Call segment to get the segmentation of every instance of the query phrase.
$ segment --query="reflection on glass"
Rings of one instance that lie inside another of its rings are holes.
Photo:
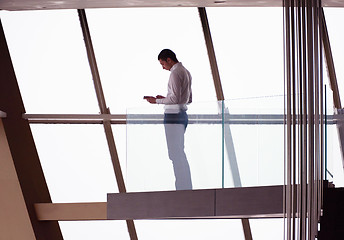
[[[223,187],[239,187],[258,186],[283,184],[284,139],[283,102],[283,97],[265,97],[261,98],[243,99],[226,102],[227,107],[223,109],[225,118],[224,123],[224,180]]]
[[[179,112],[175,114],[165,113],[164,116],[164,123],[165,133],[169,159],[172,161],[175,179],[175,184],[176,190],[187,190],[192,189],[192,184],[189,164],[184,149],[184,136],[188,123],[188,116],[185,110],[179,110]]]
[[[337,118],[341,116],[337,114],[333,114],[334,110],[333,105],[333,94],[332,90],[325,86],[324,90],[325,94],[324,96],[325,100],[325,107],[324,113],[326,117],[324,123],[324,129],[323,129],[325,137],[324,138],[324,179],[335,184],[337,186],[342,186],[344,177],[342,169],[343,167],[342,159],[343,159],[341,143],[338,128],[341,123],[341,121]]]
[[[193,189],[217,188],[226,187],[240,187],[283,184],[284,141],[283,96],[274,98],[254,99],[243,99],[236,101],[193,103],[188,106],[189,123],[185,135],[185,151],[190,167]],[[175,190],[174,182],[173,165],[169,158],[165,135],[163,116],[163,107],[154,105],[145,108],[133,109],[128,109],[127,114],[127,185],[129,191],[144,191]],[[268,104],[271,108],[259,107],[270,101],[275,104]],[[278,109],[272,105],[283,106]]]

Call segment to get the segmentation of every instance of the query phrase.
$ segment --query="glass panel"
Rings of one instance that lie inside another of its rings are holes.
[[[99,110],[87,59],[85,47],[78,17],[76,10],[59,10],[57,11],[37,11],[7,12],[1,11],[1,18],[19,86],[27,113],[98,113]]]
[[[193,101],[209,101],[217,99],[211,78],[211,73],[201,25],[197,8],[146,8],[134,9],[87,9],[88,20],[96,54],[97,58],[105,95],[112,113],[125,113],[127,108],[131,108],[147,104],[142,98],[145,94],[154,96],[158,94],[165,95],[169,72],[162,69],[157,57],[161,50],[167,48],[172,49],[176,54],[179,61],[190,71],[193,78]],[[173,24],[167,23],[167,19],[173,19]]]
[[[343,108],[343,98],[344,88],[343,81],[340,80],[344,78],[344,69],[340,66],[343,66],[344,62],[344,54],[343,56],[344,48],[343,44],[344,38],[344,31],[342,28],[338,28],[338,23],[343,22],[344,20],[344,8],[324,8],[324,10],[329,37],[333,58],[337,78],[337,82],[341,99],[341,103]],[[326,176],[329,181],[334,183],[336,187],[343,187],[344,185],[343,156],[340,144],[338,133],[337,125],[328,124],[327,129],[327,172]],[[327,90],[327,114],[332,115],[334,111],[333,102],[332,92],[328,83]],[[328,75],[327,74],[326,64],[324,64],[324,82],[329,83]]]
[[[335,124],[328,124],[327,127],[327,137],[326,141],[327,145],[326,154],[326,171],[325,169],[326,175],[326,179],[330,182],[337,183],[341,183],[340,179],[342,174],[341,171],[343,170],[342,166],[341,155],[340,142],[338,138],[338,134],[337,125]]]
[[[207,8],[207,12],[212,36],[222,83],[225,99],[231,99],[246,98],[256,96],[261,96],[284,95],[284,89],[283,78],[284,74],[283,65],[283,8],[253,8],[221,7],[219,8]]]
[[[188,108],[189,123],[185,133],[185,150],[191,171],[193,189],[251,186],[274,185],[283,184],[283,161],[284,141],[283,98],[272,97],[259,99],[243,99],[224,102],[224,115],[221,114],[223,102],[195,103],[190,104]],[[175,189],[174,182],[174,169],[169,157],[170,152],[168,151],[165,136],[165,126],[163,120],[164,107],[157,105],[152,105],[144,108],[128,109],[127,116],[127,182],[129,191],[146,191],[169,190]],[[274,105],[279,108],[269,108],[265,107]],[[269,105],[268,102],[274,102]]]
[[[224,155],[225,187],[239,187],[276,185],[283,185],[284,167],[284,144],[283,97],[264,97],[262,98],[254,98],[234,100],[225,102],[226,107],[225,111],[224,138],[225,142],[224,147]]]
[[[332,90],[326,85],[326,107],[327,120],[324,129],[326,135],[324,145],[325,143],[325,173],[326,173],[324,178],[330,182],[334,183],[336,187],[343,186],[344,179],[343,164],[343,158],[340,139],[339,135],[338,126],[340,123],[337,118],[338,115],[333,113],[335,109],[333,107],[333,97]]]
[[[163,120],[164,108],[160,105],[153,105],[143,108],[138,108],[128,109],[127,116],[127,183],[129,191],[175,190],[173,165],[170,160],[166,142]],[[221,132],[222,125],[217,102],[207,103],[193,104],[188,108],[189,122],[185,134],[185,152],[190,166],[193,186],[194,189],[215,188],[221,187],[222,172],[221,168],[222,142]]]
[[[261,239],[261,240],[268,239],[283,239],[284,225],[284,220],[285,219],[281,218],[278,219],[274,218],[266,219],[251,219],[249,220],[253,238],[256,240]]]
[[[53,202],[107,202],[107,193],[118,192],[111,160],[104,132],[102,125],[31,125],[32,130],[42,166],[52,198]]]
[[[216,239],[233,239],[240,240],[244,239],[243,229],[242,228],[241,221],[238,219],[217,219],[207,220],[202,219],[198,220],[154,220],[134,221],[137,227],[138,235],[139,239],[149,240],[172,239],[178,239],[182,240],[191,239],[203,240]],[[265,238],[256,238],[259,239],[267,239]]]
[[[188,111],[191,118],[185,136],[185,147],[190,164],[194,188],[214,188],[234,185],[229,181],[231,177],[224,145],[222,116],[218,102],[206,102],[216,99],[197,8],[151,9],[100,9],[86,10],[106,98],[113,113],[124,112],[128,106],[139,106],[143,104],[142,96],[165,92],[169,73],[162,70],[156,58],[160,50],[167,47],[176,51],[178,57],[193,75],[193,92],[194,102]],[[29,113],[96,113],[98,109],[76,10],[0,12],[26,109]],[[232,99],[240,97],[276,95],[283,94],[282,8],[212,8],[207,9],[219,64],[225,96]],[[98,125],[81,126],[77,125],[32,125],[34,136],[52,197],[55,202],[105,201],[107,192],[117,192],[115,180],[102,126]],[[174,189],[174,178],[171,163],[168,159],[164,129],[162,122],[163,109],[148,108],[144,107],[128,109],[129,119],[134,122],[128,124],[127,153],[129,191]],[[273,175],[267,174],[266,166],[279,168],[279,162],[272,159],[266,149],[274,145],[267,140],[270,136],[278,138],[279,125],[260,125],[230,124],[243,186],[278,183]],[[135,221],[140,239],[163,239],[168,233],[170,239],[221,239],[231,236],[235,239],[243,239],[240,220],[218,220],[172,221]],[[102,239],[129,239],[124,221],[98,222],[60,222],[65,239],[97,239],[102,232]],[[275,113],[262,107],[274,108],[274,101],[269,101],[269,105],[259,104],[258,111],[256,105],[259,101],[237,100],[225,103],[229,108],[229,120],[233,120],[234,114]],[[122,141],[116,141],[121,160],[125,153],[125,127],[113,126],[115,137],[120,136]],[[136,123],[133,114],[160,114],[153,124],[144,121]],[[269,221],[262,220],[261,225],[252,225],[254,239],[266,239],[266,231],[258,231],[262,224],[271,226]],[[276,229],[274,224],[273,229],[269,228],[269,237],[280,239],[271,232]],[[174,24],[167,25],[168,19],[173,19]],[[243,143],[251,148],[240,148]],[[271,128],[276,129],[276,135],[272,134]],[[252,174],[252,177],[245,178],[246,173]],[[254,20],[247,21],[248,14]],[[126,165],[122,164],[124,174]]]
[[[197,239],[201,240],[218,239],[225,239],[229,236],[234,239],[244,239],[244,236],[241,221],[240,219],[220,219],[204,220],[198,219],[200,220],[136,220],[135,225],[139,239],[151,240],[170,239]],[[64,239],[69,240],[82,239],[87,240],[100,239],[104,240],[117,239],[130,239],[125,222],[126,221],[74,221],[70,222],[59,222],[62,230]],[[266,229],[266,226],[269,226],[269,238],[274,239],[280,239],[283,233],[283,219],[250,219],[250,227],[255,240],[266,240],[266,231],[262,231],[262,229]],[[177,231],[171,231],[171,229],[177,229]]]
[[[80,240],[78,239],[87,240],[92,240],[99,239],[104,240],[119,239],[123,240],[130,239],[129,235],[125,221],[100,221],[61,221],[59,222],[63,235],[63,240]]]
[[[343,105],[344,84],[341,80],[344,76],[344,70],[342,67],[344,63],[344,48],[343,44],[344,40],[344,29],[338,27],[338,24],[344,21],[344,8],[330,8],[326,7],[324,10],[329,37],[333,58],[336,73],[337,77],[339,90],[341,96],[342,104]],[[331,98],[327,99],[333,104]],[[325,70],[324,75],[327,75]]]

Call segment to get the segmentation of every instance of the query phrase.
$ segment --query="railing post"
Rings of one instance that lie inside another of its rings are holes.
[[[224,102],[224,96],[221,82],[217,63],[214,48],[207,16],[205,7],[199,7],[198,9],[202,26],[203,31],[207,49],[209,59],[217,98],[218,101],[221,101],[222,105],[222,114],[224,114],[225,109],[223,106]],[[235,187],[241,187],[241,184],[238,170],[237,163],[234,150],[233,141],[229,125],[225,124],[223,126],[223,136],[227,139],[226,143],[227,151],[230,155],[230,163],[232,170],[234,180],[238,183]],[[241,219],[245,237],[246,240],[252,240],[252,235],[250,227],[249,220],[247,219]],[[234,151],[228,151],[229,148]],[[225,141],[224,137],[221,141]]]

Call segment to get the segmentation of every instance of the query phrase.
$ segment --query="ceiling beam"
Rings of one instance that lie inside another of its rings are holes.
[[[101,8],[140,8],[163,7],[282,7],[282,0],[157,0],[101,0],[97,1],[91,0],[63,0],[59,1],[53,0],[2,0],[0,3],[0,9],[13,11],[30,10],[40,10],[63,9],[78,9]],[[344,0],[322,0],[322,7],[344,7]]]
[[[60,221],[87,220],[107,220],[107,202],[94,202],[92,203],[38,203],[34,205],[37,217],[39,221],[51,221],[56,220]]]

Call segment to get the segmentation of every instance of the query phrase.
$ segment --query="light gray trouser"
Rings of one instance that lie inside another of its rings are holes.
[[[175,182],[176,190],[183,190],[192,189],[192,186],[190,169],[186,155],[184,149],[184,135],[186,126],[182,124],[165,124],[165,132],[168,150],[169,157],[173,164],[174,173],[175,177]]]

